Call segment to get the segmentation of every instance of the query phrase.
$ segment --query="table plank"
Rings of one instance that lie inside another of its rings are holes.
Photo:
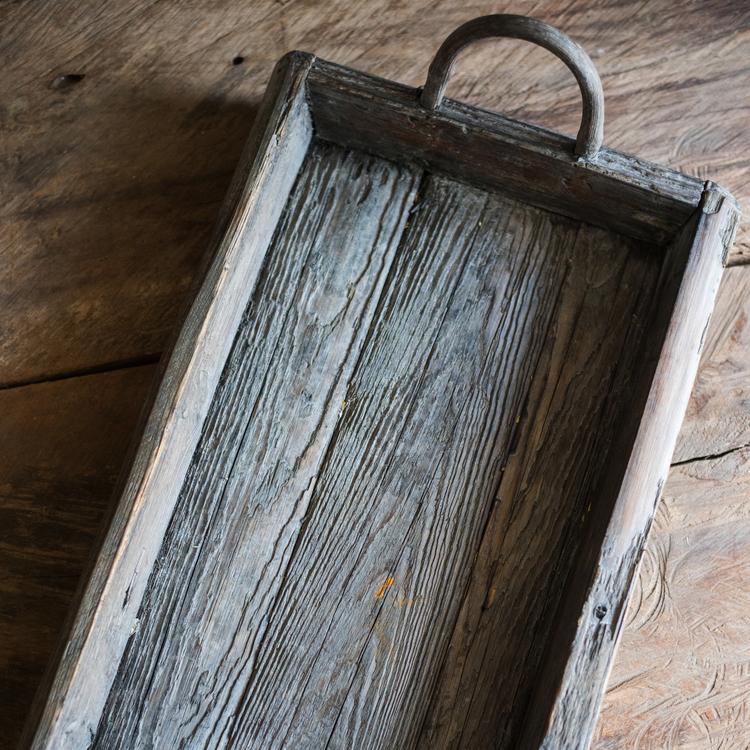
[[[0,622],[0,747],[14,747],[35,690],[55,648],[78,582],[110,510],[112,490],[156,369],[153,365],[0,391]]]
[[[104,11],[95,0],[46,3],[23,0],[0,7],[0,47],[10,62],[0,84],[3,132],[1,177],[4,263],[0,275],[6,327],[0,342],[0,383],[23,382],[157,354],[161,349],[198,267],[214,217],[275,60],[291,48],[308,49],[323,57],[413,85],[422,85],[430,58],[446,34],[465,19],[496,9],[488,1],[459,6],[448,0],[357,4],[336,0],[322,4],[210,0],[192,8],[183,3],[119,0]],[[607,104],[606,144],[725,184],[750,205],[750,184],[743,176],[750,152],[750,131],[745,124],[750,88],[746,85],[750,55],[750,7],[727,0],[705,0],[605,3],[588,0],[547,5],[521,0],[513,12],[533,14],[559,26],[587,47],[602,73]],[[516,40],[474,48],[463,57],[448,94],[573,134],[577,130],[581,99],[569,71],[546,51]],[[748,231],[742,228],[731,262],[748,261]]]
[[[673,468],[657,512],[627,615],[625,631],[602,710],[594,750],[634,748],[641,750],[701,750],[748,747],[750,711],[750,617],[750,460],[750,449],[744,448],[719,458],[693,462]]]

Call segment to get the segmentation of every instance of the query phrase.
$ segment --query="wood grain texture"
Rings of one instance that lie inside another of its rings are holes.
[[[281,222],[262,277],[242,325],[169,530],[94,745],[101,747],[176,746],[183,742],[222,746],[267,625],[267,608],[273,602],[312,500],[311,490],[336,427],[349,380],[411,204],[417,177],[411,171],[322,145],[311,152]]]
[[[737,224],[737,208],[733,201],[711,186],[704,193],[700,211],[666,251],[659,284],[656,309],[649,322],[651,328],[642,356],[643,360],[628,397],[630,408],[626,409],[608,457],[608,468],[598,483],[589,521],[581,533],[580,552],[556,617],[542,672],[535,686],[534,698],[523,729],[522,747],[552,750],[558,747],[587,748],[592,738],[603,690],[619,638],[632,582],[656,509],[696,373],[725,258]]]
[[[748,638],[750,555],[750,450],[741,449],[719,458],[696,461],[673,469],[658,509],[628,612],[624,635],[602,710],[594,748],[600,750],[635,748],[642,750],[713,750],[747,747],[750,686]]]
[[[15,747],[31,700],[60,637],[60,632],[81,576],[112,509],[112,491],[128,445],[133,438],[137,417],[157,368],[148,366],[0,391],[0,613],[0,747]]]
[[[458,7],[447,0],[355,3],[332,0],[286,4],[264,0],[247,5],[217,0],[186,7],[184,3],[119,0],[105,11],[93,0],[46,3],[24,0],[0,7],[0,46],[9,65],[0,85],[4,139],[0,147],[4,262],[1,279],[7,316],[0,348],[0,382],[15,382],[159,353],[181,307],[275,60],[291,49],[309,50],[322,57],[413,86],[422,86],[430,60],[448,32],[471,17],[499,10],[495,4],[478,0]],[[750,56],[750,8],[733,0],[706,0],[605,3],[594,0],[545,4],[520,0],[512,12],[533,15],[564,30],[589,51],[603,78],[606,106],[605,145],[729,186],[741,203],[750,204],[750,188],[745,178],[750,132],[746,126],[747,61]],[[466,52],[447,95],[571,134],[580,120],[579,94],[568,70],[549,53],[522,42],[505,40]],[[732,257],[737,262],[748,255],[748,235],[744,229]],[[71,73],[85,76],[77,83],[60,83],[58,77]]]
[[[344,419],[316,488],[316,506],[288,572],[286,588],[274,604],[269,631],[232,738],[242,747],[408,747],[414,744],[428,696],[450,632],[492,498],[509,451],[518,413],[552,316],[566,266],[552,260],[571,253],[576,228],[527,208],[491,198],[455,183],[433,177],[424,190],[381,303],[381,311],[351,383]]]
[[[747,572],[750,556],[746,546],[746,512],[749,473],[747,449],[729,439],[735,434],[731,428],[747,419],[746,378],[742,377],[747,345],[745,335],[750,308],[747,268],[727,268],[707,336],[703,359],[678,446],[679,466],[673,467],[648,540],[595,737],[593,748],[704,748],[743,747],[747,742],[747,697],[750,693],[750,679],[747,672]]]
[[[593,505],[604,501],[593,492],[600,474],[607,468],[607,453],[622,415],[622,396],[631,377],[640,366],[637,352],[650,316],[659,269],[650,252],[623,241],[612,243],[602,231],[580,230],[560,298],[558,316],[548,334],[545,350],[518,424],[517,444],[507,463],[442,672],[420,742],[422,748],[518,747],[519,734],[557,605],[581,535],[581,529]],[[606,248],[608,264],[600,264],[602,249]]]
[[[489,588],[503,591],[500,622],[479,628],[499,647],[466,673],[475,703],[457,706],[455,722],[465,729],[465,746],[514,746],[560,587],[573,558],[590,491],[602,467],[622,405],[622,379],[636,369],[642,318],[647,321],[660,265],[652,249],[612,240],[606,233],[441,178],[429,177],[412,208],[408,187],[397,201],[376,170],[392,175],[394,167],[329,146],[315,146],[301,174],[226,369],[94,739],[95,747],[179,746],[306,747],[409,747],[417,744],[455,627],[462,661],[467,623],[456,624],[468,585],[469,620],[488,611]],[[294,313],[295,303],[317,320],[321,277],[332,274],[349,302],[378,296],[379,279],[349,265],[368,263],[389,279],[370,321],[355,309],[336,313],[334,330]],[[437,694],[450,702],[466,690],[450,660]],[[454,730],[441,738],[433,717],[424,746],[455,744]],[[390,255],[407,215],[411,217],[392,269],[376,258]],[[494,581],[471,579],[480,546],[480,573],[492,567]],[[389,209],[390,219],[373,221],[367,203]],[[563,473],[568,494],[552,504]],[[492,509],[501,519],[484,535]],[[531,620],[518,622],[516,612],[528,612]],[[319,242],[319,260],[308,260]]]
[[[447,32],[470,17],[498,9],[482,1],[459,7],[449,3],[271,3],[205,2],[199,8],[173,2],[151,3],[118,1],[103,11],[98,4],[18,2],[1,6],[0,44],[8,64],[2,82],[0,181],[4,196],[0,237],[4,256],[1,384],[23,382],[155,355],[160,349],[190,283],[273,63],[288,49],[300,48],[416,87],[423,82],[427,64]],[[750,194],[745,174],[750,144],[746,118],[750,24],[746,7],[728,0],[612,4],[579,0],[567,4],[520,2],[512,10],[535,15],[560,27],[588,49],[602,74],[607,105],[606,144],[729,186],[745,205]],[[567,71],[546,53],[524,43],[502,42],[469,52],[462,60],[447,95],[569,133],[574,133],[580,116],[576,91]],[[702,387],[728,395],[704,431],[698,410],[683,435],[681,461],[733,447],[734,440],[722,438],[722,413],[733,435],[741,435],[748,409],[741,385],[720,362],[737,362],[741,374],[744,352],[728,335],[708,380],[699,379],[693,404],[703,403]],[[29,639],[22,648],[34,650],[41,664],[51,639],[33,640],[34,627],[47,628],[47,612],[29,613]],[[747,229],[742,227],[729,263],[745,263],[748,249]],[[652,700],[637,713],[640,726],[657,719],[664,705]],[[632,720],[632,705],[609,703],[609,721]],[[40,416],[55,406],[49,391],[41,390],[33,403]],[[92,376],[91,399],[107,392],[108,375]],[[77,564],[61,560],[57,575],[64,580],[78,576]],[[21,535],[13,543],[33,556],[36,539]],[[123,387],[121,409],[134,409],[136,397]],[[117,437],[103,430],[100,443],[116,451]],[[85,74],[78,83],[57,82],[62,73]],[[9,720],[13,727],[23,718],[21,697]],[[35,474],[18,475],[19,486],[35,487]],[[742,315],[743,306],[722,293],[720,300]],[[718,597],[707,606],[718,616],[724,602]],[[671,664],[678,692],[682,662]],[[737,268],[726,275],[746,281],[745,271]],[[678,600],[684,610],[690,593],[683,589]],[[739,343],[746,328],[738,316]],[[65,497],[55,487],[45,497]],[[621,739],[620,747],[632,747],[630,737]]]

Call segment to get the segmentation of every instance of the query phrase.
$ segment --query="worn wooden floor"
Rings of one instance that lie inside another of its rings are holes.
[[[507,9],[488,2],[259,2],[81,1],[0,3],[0,43],[4,73],[0,83],[0,227],[2,324],[0,330],[0,746],[12,747],[66,614],[67,604],[109,509],[109,496],[169,331],[179,319],[218,208],[273,62],[294,47],[413,85],[421,84],[431,56],[446,33],[471,16],[502,10],[535,15],[562,28],[587,47],[602,73],[607,104],[605,143],[727,185],[750,211],[750,4],[742,0],[517,2]],[[743,225],[726,273],[696,388],[638,583],[594,746],[598,748],[743,748],[750,743],[750,451],[750,231]],[[448,94],[573,134],[578,126],[579,95],[565,68],[547,53],[522,43],[505,41],[467,52]]]

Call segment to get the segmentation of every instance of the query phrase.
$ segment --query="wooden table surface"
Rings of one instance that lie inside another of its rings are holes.
[[[111,494],[168,335],[183,313],[219,206],[274,62],[294,48],[412,85],[421,85],[431,56],[449,31],[472,16],[501,11],[534,15],[563,29],[587,48],[601,72],[607,105],[605,144],[722,184],[750,208],[750,4],[745,0],[562,1],[513,3],[377,0],[369,2],[262,0],[256,2],[121,0],[111,3],[21,0],[0,5],[0,47],[4,64],[0,100],[1,253],[0,406],[0,747],[13,747],[79,581],[111,509]],[[648,546],[599,723],[595,748],[747,748],[750,744],[750,232],[743,224],[725,274],[698,380]],[[525,43],[508,40],[480,45],[464,55],[448,95],[573,134],[577,129],[581,101],[571,75],[551,54]]]

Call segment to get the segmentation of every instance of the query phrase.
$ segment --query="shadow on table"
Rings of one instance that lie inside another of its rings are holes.
[[[15,747],[38,687],[60,641],[82,573],[92,558],[111,512],[113,488],[152,385],[161,349],[186,309],[225,192],[256,113],[256,105],[228,103],[220,97],[192,100],[131,98],[124,101],[109,93],[105,99],[88,103],[87,118],[98,110],[110,133],[92,133],[90,149],[85,138],[76,147],[77,179],[66,178],[71,190],[52,199],[28,197],[28,207],[13,218],[15,232],[9,252],[15,264],[3,317],[9,324],[0,339],[0,535],[0,717],[3,747]],[[38,193],[48,186],[49,175],[40,171]]]

